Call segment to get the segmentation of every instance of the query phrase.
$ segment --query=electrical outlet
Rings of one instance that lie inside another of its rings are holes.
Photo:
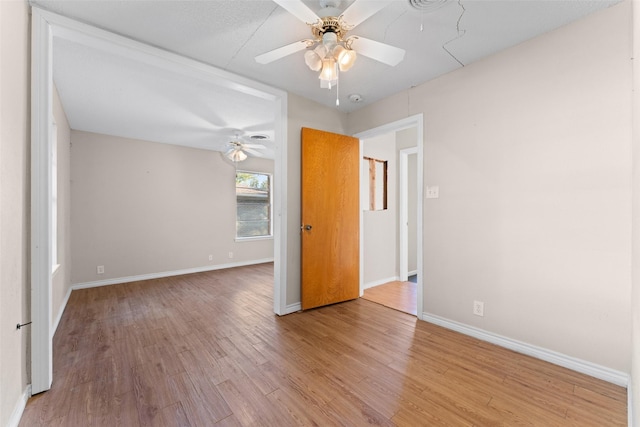
[[[97,267],[97,274],[104,274],[104,266],[102,265],[98,266]]]
[[[209,261],[212,261],[213,259],[213,255],[210,254],[209,257]]]
[[[473,306],[473,314],[479,316],[484,316],[484,303],[480,301],[474,301]]]
[[[232,259],[234,255],[233,252],[229,252],[228,255],[229,258]]]
[[[439,187],[437,186],[427,186],[426,189],[425,194],[427,199],[430,199],[439,198]]]

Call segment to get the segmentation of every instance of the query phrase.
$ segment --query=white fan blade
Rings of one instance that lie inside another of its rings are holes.
[[[243,151],[257,157],[263,157],[263,154],[255,150],[248,148],[244,148]]]
[[[300,0],[272,0],[277,4],[286,10],[297,18],[303,22],[307,24],[314,24],[320,19],[317,14],[310,9]]]
[[[405,50],[383,43],[358,36],[353,36],[352,48],[356,51],[358,55],[362,55],[383,63],[391,66],[395,66],[403,60],[405,55]]]
[[[242,147],[247,148],[262,149],[266,149],[266,146],[259,144],[248,143],[246,144],[242,144]]]
[[[301,40],[270,51],[255,57],[256,62],[263,64],[267,64],[307,48],[308,44],[307,40]]]
[[[392,0],[356,0],[343,12],[342,17],[347,24],[355,27],[387,6]]]

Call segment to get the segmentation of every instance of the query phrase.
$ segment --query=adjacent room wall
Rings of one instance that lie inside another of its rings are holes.
[[[408,271],[410,275],[417,271],[417,213],[418,203],[421,202],[418,198],[418,191],[417,184],[418,180],[417,173],[417,154],[413,154],[408,157],[407,168],[408,166],[408,213],[407,217],[408,221]],[[396,132],[396,143],[398,154],[401,150],[416,147],[417,129],[412,127],[401,131]],[[400,218],[398,215],[398,231],[400,228]],[[399,208],[399,199],[398,201],[398,210]]]
[[[425,314],[437,316],[623,372],[630,373],[631,335],[631,38],[630,2],[625,2],[348,115],[350,133],[356,133],[418,113],[425,113],[424,185],[439,185],[441,198],[424,201],[424,228]],[[484,301],[485,317],[472,315],[473,300]]]
[[[386,210],[370,211],[363,206],[363,246],[364,262],[363,281],[365,289],[398,279],[399,272],[398,267],[398,255],[397,234],[398,227],[397,218],[398,207],[397,200],[397,177],[398,171],[397,166],[396,133],[392,133],[369,139],[363,141],[363,156],[380,160],[387,161],[388,184],[388,206]],[[363,169],[362,183],[361,187],[362,191],[369,191],[368,174],[368,167],[365,162]]]
[[[78,284],[127,277],[266,260],[273,259],[273,239],[235,241],[235,166],[224,161],[218,152],[116,137],[73,130],[71,134],[72,216],[72,284]],[[251,171],[273,173],[273,160],[253,158],[244,162],[238,168]],[[104,266],[104,274],[96,274],[98,265]]]
[[[0,426],[16,426],[27,399],[27,386],[30,382],[29,358],[30,330],[28,326],[17,330],[16,324],[30,322],[29,252],[30,204],[30,64],[29,9],[26,1],[0,1],[0,137]]]
[[[57,262],[58,266],[54,273],[52,280],[52,324],[55,329],[61,316],[71,289],[71,213],[70,196],[71,188],[70,153],[71,143],[70,136],[71,132],[67,118],[60,101],[57,90],[54,86],[53,95],[53,113],[56,124],[57,134],[57,253]]]

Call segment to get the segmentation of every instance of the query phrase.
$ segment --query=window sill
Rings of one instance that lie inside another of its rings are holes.
[[[272,235],[270,236],[266,236],[246,237],[237,237],[235,238],[235,242],[248,242],[252,241],[269,240],[273,240],[273,236]]]

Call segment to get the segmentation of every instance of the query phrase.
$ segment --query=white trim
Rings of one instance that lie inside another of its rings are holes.
[[[54,320],[50,336],[51,340],[52,339],[56,332],[60,322],[65,309],[68,303],[72,290],[71,286],[67,292],[65,296],[55,320]]]
[[[408,271],[408,213],[409,194],[408,193],[408,165],[409,155],[417,154],[417,147],[400,150],[399,172],[399,219],[398,223],[399,229],[399,280],[404,281],[408,281],[409,272]]]
[[[268,235],[270,236],[262,236],[242,237],[237,237],[233,240],[238,243],[244,242],[248,242],[266,240],[273,240],[274,236],[272,235]]]
[[[52,218],[51,197],[52,185],[50,173],[51,169],[51,150],[52,92],[53,88],[52,73],[52,35],[51,28],[37,8],[32,8],[31,106],[31,279],[31,363],[32,389],[35,394],[48,390],[51,386],[53,369],[52,344],[50,337],[52,305],[52,236]]]
[[[275,142],[281,142],[275,144],[274,179],[273,185],[274,239],[274,274],[273,307],[274,313],[278,315],[286,314],[288,277],[287,273],[288,217],[287,212],[288,202],[287,195],[288,165],[287,155],[288,113],[288,101],[286,92],[282,92],[277,100],[281,110],[276,112]]]
[[[18,427],[19,424],[28,400],[32,394],[31,393],[31,385],[29,384],[25,389],[15,406],[7,425],[9,427]]]
[[[367,139],[390,133],[392,133],[414,127],[422,127],[423,119],[423,114],[421,113],[371,129],[355,134],[354,136],[361,139]],[[418,147],[423,144],[420,140]]]
[[[397,276],[393,276],[395,277],[391,277],[383,279],[372,281],[367,283],[363,285],[363,289],[367,289],[385,284],[396,281],[400,280],[401,279]]]
[[[364,191],[363,187],[365,182],[368,182],[368,173],[365,171],[363,159],[364,151],[364,140],[360,137],[359,144],[359,155],[358,159],[359,169],[359,178],[360,180],[358,188],[359,194],[359,270],[359,295],[362,296],[365,290],[364,277],[365,268],[364,265],[364,211],[363,209],[365,204],[364,197]]]
[[[365,131],[353,135],[360,139],[360,157],[362,157],[363,149],[363,142],[362,140],[400,131],[409,128],[415,127],[417,132],[416,139],[417,153],[417,195],[418,199],[417,226],[417,285],[416,289],[417,307],[417,318],[422,319],[424,303],[424,283],[425,283],[423,271],[423,206],[424,202],[423,183],[423,156],[424,134],[424,125],[423,114],[421,113],[409,117]],[[364,258],[363,213],[361,208],[360,211],[360,295],[362,295],[364,288]],[[362,178],[362,162],[360,162],[361,171],[360,175]]]
[[[294,313],[302,310],[301,303],[295,303],[287,306],[286,307],[284,314],[284,315]]]
[[[88,282],[73,284],[71,287],[72,290],[76,290],[119,284],[176,276],[231,268],[274,262],[274,258],[263,259],[250,261],[246,261],[209,266],[162,272],[114,278],[97,281]]]
[[[423,313],[423,320],[466,335],[542,360],[624,387],[628,387],[630,382],[628,374],[586,361],[547,349],[509,338],[432,314],[427,313]]]

